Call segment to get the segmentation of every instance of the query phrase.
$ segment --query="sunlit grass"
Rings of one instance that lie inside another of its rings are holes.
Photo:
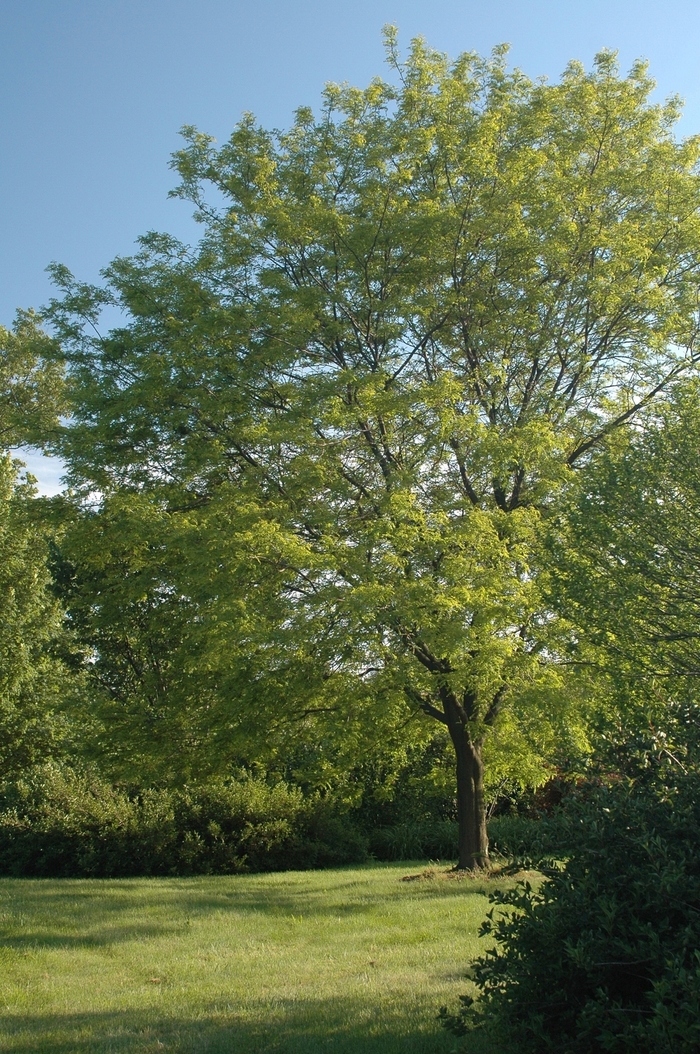
[[[313,872],[187,879],[0,881],[2,944],[0,948],[0,1049],[7,1054],[118,1054],[279,1052],[299,1054],[330,1050],[345,1054],[447,1054],[456,1042],[434,1020],[440,1004],[456,1004],[469,959],[480,949],[477,933],[493,881],[449,878],[444,872],[410,882],[400,878],[421,871],[421,865],[397,864]]]

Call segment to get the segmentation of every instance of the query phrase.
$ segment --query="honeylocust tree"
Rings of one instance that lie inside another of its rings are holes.
[[[223,147],[191,127],[173,164],[182,180],[175,194],[194,203],[204,231],[200,245],[188,249],[167,236],[147,235],[137,256],[113,262],[100,289],[78,285],[62,267],[53,271],[65,294],[51,310],[71,366],[75,417],[62,445],[77,485],[106,495],[119,489],[147,494],[167,509],[227,509],[228,529],[210,532],[203,544],[218,561],[209,599],[225,605],[235,654],[254,654],[276,672],[278,686],[258,713],[260,723],[295,712],[295,688],[285,689],[285,662],[299,669],[338,715],[351,712],[360,689],[445,725],[455,751],[462,869],[488,863],[484,814],[484,751],[501,737],[523,743],[544,725],[566,727],[566,694],[558,690],[551,620],[541,589],[548,568],[541,542],[543,520],[556,508],[578,468],[596,458],[600,444],[695,363],[700,253],[698,142],[673,139],[678,104],[653,105],[643,64],[621,77],[613,53],[600,54],[591,72],[572,62],[556,84],[536,83],[506,68],[504,48],[485,59],[466,53],[453,62],[417,40],[401,62],[392,30],[386,36],[393,81],[376,80],[363,90],[330,84],[319,117],[302,107],[289,132],[267,132],[246,115]],[[100,338],[93,329],[105,304],[119,305],[125,324]]]

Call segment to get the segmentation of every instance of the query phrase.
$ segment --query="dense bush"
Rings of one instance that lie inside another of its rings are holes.
[[[526,861],[538,861],[550,855],[558,843],[555,830],[556,822],[545,816],[529,816],[515,813],[495,817],[490,820],[488,828],[491,855]]]
[[[456,859],[458,852],[458,824],[452,820],[415,820],[388,826],[370,828],[366,833],[371,854],[375,859],[388,861],[425,859],[448,861]],[[491,854],[495,857],[519,858],[521,862],[536,862],[550,855],[554,847],[559,845],[560,824],[548,817],[533,817],[514,814],[495,817],[489,821],[488,828]]]
[[[0,787],[0,874],[39,877],[214,874],[323,867],[361,861],[369,856],[386,861],[415,859],[454,860],[457,854],[457,825],[454,820],[415,814],[402,822],[376,826],[359,810],[348,813],[334,802],[281,782],[272,785],[262,779],[217,780],[175,791],[146,789],[129,793],[106,782],[98,773],[49,762]],[[492,819],[489,829],[495,853],[509,856],[541,856],[543,823],[516,815]]]
[[[220,780],[178,791],[150,790],[131,795],[104,782],[98,776],[50,763],[0,789],[0,875],[43,877],[214,874],[322,867],[364,860],[367,854],[366,840],[321,798],[304,798],[299,790],[283,784],[272,786],[260,779]]]
[[[436,733],[428,743],[407,749],[404,756],[383,765],[371,760],[358,768],[354,776],[362,792],[350,815],[356,825],[367,834],[371,854],[375,859],[388,861],[425,859],[449,861],[458,857],[458,830],[453,765],[447,734]],[[502,784],[498,789],[500,797],[489,805],[511,810],[510,814],[493,816],[488,825],[491,848],[495,855],[533,857],[545,852],[545,826],[539,820],[548,810],[548,802],[540,795],[527,795],[522,806],[528,815],[520,815],[522,790],[519,786],[509,785],[510,794],[504,794]]]
[[[454,860],[458,853],[458,831],[456,822],[444,820],[443,821],[403,823],[388,827],[378,827],[368,832],[369,846],[371,853],[376,859],[388,861],[425,859],[438,860]]]
[[[454,861],[458,855],[458,826],[456,820],[428,820],[414,820],[387,826],[369,828],[366,832],[370,853],[377,860],[388,861],[429,859],[435,861]],[[489,822],[488,827],[491,853],[495,856],[535,861],[550,854],[553,839],[552,822],[544,819],[515,815],[492,818]]]
[[[529,1053],[588,1054],[605,1050],[617,1054],[690,1054],[700,1049],[700,785],[697,774],[669,765],[675,772],[659,772],[605,786],[582,787],[564,802],[557,818],[560,844],[570,854],[564,863],[553,867],[539,888],[526,883],[509,892],[494,895],[495,904],[483,929],[497,944],[473,964],[473,976],[482,993],[476,1004],[465,995],[460,1013],[442,1012],[446,1025],[461,1034],[481,1024],[497,1033],[506,1050]]]
[[[353,811],[360,826],[367,830],[457,820],[454,778],[453,748],[446,731],[438,730],[425,742],[403,744],[387,750],[387,754],[381,758],[368,757],[359,762],[350,775],[349,782],[358,790]]]

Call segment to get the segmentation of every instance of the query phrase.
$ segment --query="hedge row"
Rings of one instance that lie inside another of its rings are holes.
[[[177,791],[149,790],[131,796],[96,777],[50,763],[24,778],[0,789],[0,875],[34,877],[117,877],[143,875],[223,874],[328,867],[366,860],[367,840],[324,801],[304,798],[299,790],[281,783],[271,786],[259,779],[221,780]]]

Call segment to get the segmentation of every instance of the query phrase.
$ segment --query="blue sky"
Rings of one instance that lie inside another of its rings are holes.
[[[197,236],[186,205],[166,198],[174,179],[167,166],[182,124],[194,124],[221,140],[226,138],[243,111],[253,111],[266,126],[285,127],[297,105],[317,105],[324,82],[345,80],[361,85],[384,69],[380,27],[388,22],[398,25],[403,44],[421,33],[431,45],[454,55],[464,50],[487,52],[501,41],[511,43],[511,61],[530,75],[556,79],[568,60],[576,57],[588,65],[601,47],[617,48],[625,71],[638,56],[648,58],[659,98],[678,93],[687,101],[680,133],[700,133],[700,2],[696,0],[463,0],[133,0],[1,0],[0,15],[0,324],[11,325],[16,307],[41,306],[52,293],[44,268],[53,259],[66,264],[80,279],[93,280],[114,256],[131,252],[137,235],[149,229],[167,230],[187,240]],[[59,468],[32,461],[45,490],[56,489]]]

